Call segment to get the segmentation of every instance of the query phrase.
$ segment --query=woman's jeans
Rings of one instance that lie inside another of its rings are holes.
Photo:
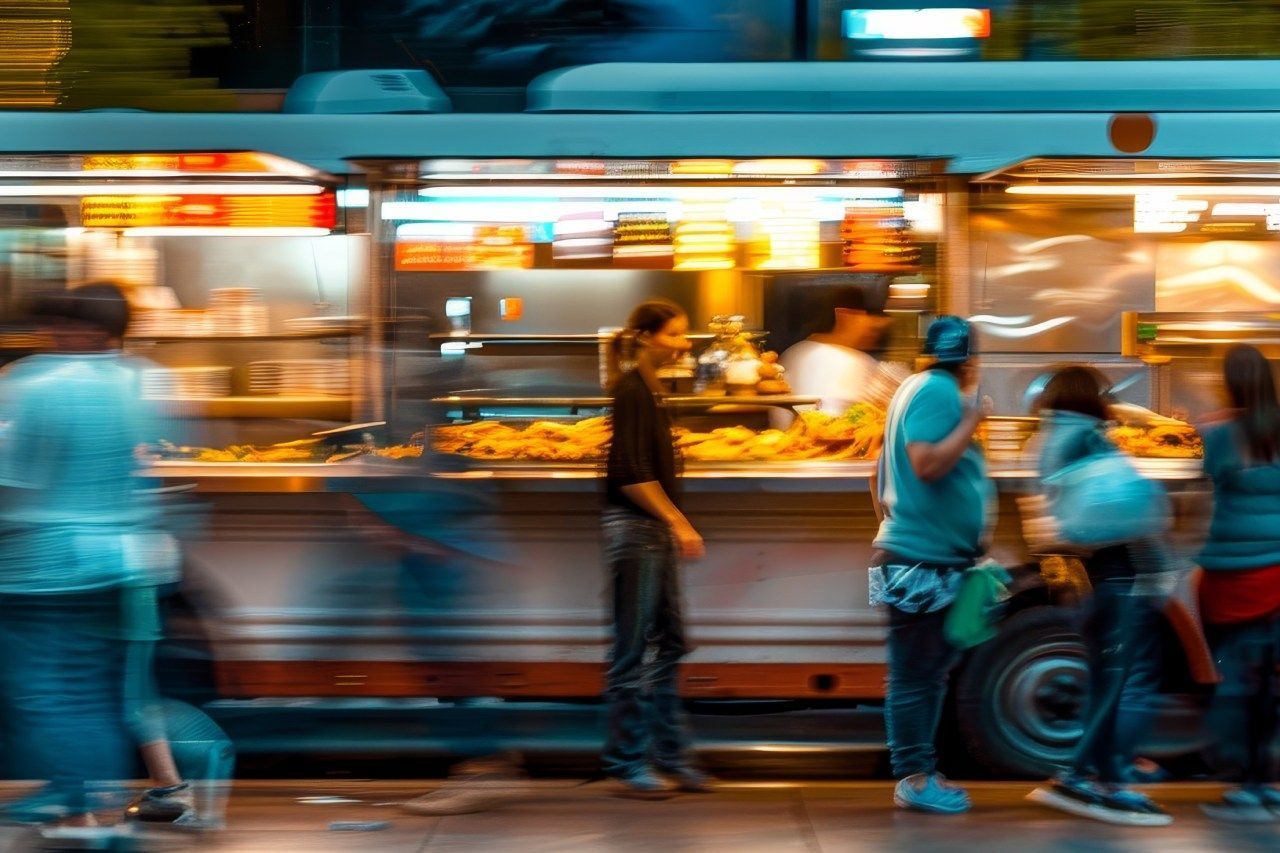
[[[900,779],[919,773],[932,774],[936,769],[935,741],[947,690],[949,675],[959,661],[961,652],[945,640],[943,629],[948,607],[932,613],[908,613],[889,605],[888,662],[889,671],[886,702],[886,723],[893,775]]]
[[[606,773],[622,777],[641,771],[650,762],[661,768],[677,768],[686,761],[689,742],[678,694],[677,666],[687,651],[681,607],[677,560],[674,542],[667,526],[655,519],[624,510],[610,508],[603,516],[605,560],[611,578],[614,632],[611,662],[607,673],[605,698],[608,704],[609,734],[602,758]]]
[[[1215,745],[1212,751],[1213,764],[1221,774],[1243,785],[1263,785],[1275,781],[1272,751],[1276,739],[1280,701],[1277,667],[1280,663],[1280,616],[1241,623],[1208,626],[1208,636],[1222,680],[1215,693],[1208,719]]]
[[[93,808],[87,797],[87,783],[103,783],[128,778],[135,758],[125,724],[123,694],[124,641],[120,639],[119,598],[115,591],[79,595],[7,595],[0,597],[0,704],[3,708],[3,752],[12,778],[47,780],[54,800],[76,814]]]
[[[1144,623],[1144,600],[1134,595],[1133,577],[1121,577],[1094,579],[1092,596],[1085,606],[1082,634],[1088,651],[1090,668],[1090,696],[1088,716],[1083,735],[1077,746],[1071,769],[1076,775],[1095,776],[1103,783],[1119,784],[1124,782],[1136,748],[1132,740],[1142,733],[1121,724],[1122,702],[1139,647],[1136,629]]]

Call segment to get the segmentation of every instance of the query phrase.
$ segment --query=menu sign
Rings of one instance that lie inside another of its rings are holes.
[[[81,201],[81,226],[88,228],[182,228],[186,227],[215,228],[333,228],[336,223],[336,198],[332,191],[310,195],[288,196],[143,195],[118,195],[86,196]]]

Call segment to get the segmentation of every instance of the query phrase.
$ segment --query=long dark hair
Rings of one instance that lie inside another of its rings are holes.
[[[1109,384],[1097,370],[1081,365],[1067,365],[1056,369],[1036,402],[1036,410],[1047,410],[1073,412],[1104,420],[1109,417],[1106,393]]]
[[[643,333],[656,334],[672,320],[687,314],[676,302],[656,297],[641,303],[632,310],[625,327],[611,338],[608,350],[608,389],[612,389],[622,375],[636,359],[638,336]]]
[[[1243,433],[1251,461],[1268,463],[1274,461],[1280,453],[1280,405],[1270,364],[1262,353],[1254,346],[1242,344],[1231,347],[1224,361],[1224,378],[1232,406],[1241,410],[1238,421]]]

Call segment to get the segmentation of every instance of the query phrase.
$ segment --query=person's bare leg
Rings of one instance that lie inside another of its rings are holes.
[[[141,745],[140,751],[149,776],[156,787],[172,787],[182,784],[183,780],[176,766],[170,746],[167,740],[160,740]]]

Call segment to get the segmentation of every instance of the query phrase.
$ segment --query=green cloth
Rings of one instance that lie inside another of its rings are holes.
[[[991,561],[965,570],[958,594],[947,615],[944,625],[944,635],[951,645],[960,649],[969,649],[996,637],[1001,605],[1006,596],[1006,587],[1011,579],[1010,574],[1001,566]]]
[[[924,482],[915,473],[906,448],[913,443],[937,444],[958,427],[964,417],[964,405],[956,378],[943,370],[930,370],[904,381],[890,403],[881,462],[880,495],[885,514],[874,545],[898,558],[936,566],[966,566],[982,556],[989,529],[993,526],[996,496],[981,449],[973,443],[949,472],[933,482]]]

